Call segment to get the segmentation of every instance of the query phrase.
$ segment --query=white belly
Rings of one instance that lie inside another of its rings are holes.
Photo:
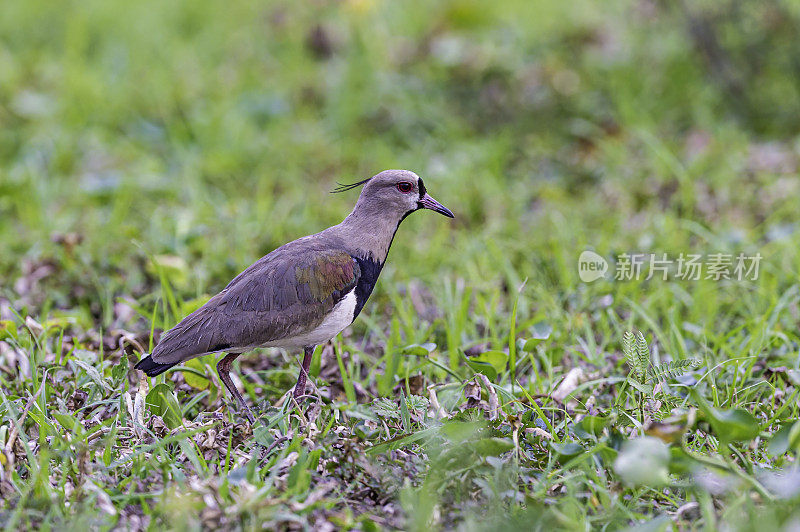
[[[296,348],[322,344],[333,338],[352,323],[357,300],[355,291],[351,291],[337,304],[329,315],[325,318],[321,324],[314,329],[305,333],[266,344],[262,347]]]

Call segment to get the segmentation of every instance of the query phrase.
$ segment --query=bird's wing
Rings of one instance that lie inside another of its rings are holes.
[[[223,290],[165,334],[151,356],[156,363],[176,363],[207,353],[226,350],[239,351],[302,334],[317,327],[340,300],[356,287],[362,272],[356,260],[348,252],[326,249],[290,249],[280,249],[262,258],[240,274]]]

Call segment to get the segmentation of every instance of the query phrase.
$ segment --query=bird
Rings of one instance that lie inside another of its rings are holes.
[[[156,376],[185,361],[208,354],[225,353],[216,365],[219,377],[252,425],[256,418],[230,378],[231,365],[238,356],[258,348],[271,347],[304,353],[293,395],[296,402],[305,394],[306,382],[315,347],[335,337],[356,319],[373,291],[401,222],[413,212],[427,208],[452,219],[455,215],[431,196],[419,176],[410,170],[385,170],[369,178],[347,185],[339,184],[332,192],[344,192],[363,186],[355,206],[342,222],[317,233],[287,243],[264,256],[237,275],[224,289],[165,333],[149,355],[143,356],[134,367],[150,376]]]

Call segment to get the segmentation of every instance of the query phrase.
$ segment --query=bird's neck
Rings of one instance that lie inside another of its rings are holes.
[[[336,227],[343,239],[356,254],[363,258],[375,260],[382,265],[385,261],[397,229],[404,216],[386,216],[386,213],[376,214],[359,212],[357,208]]]

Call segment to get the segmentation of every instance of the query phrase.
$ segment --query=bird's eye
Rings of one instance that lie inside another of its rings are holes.
[[[397,183],[397,188],[400,192],[404,193],[408,193],[412,191],[413,189],[413,185],[409,182],[401,182]]]

